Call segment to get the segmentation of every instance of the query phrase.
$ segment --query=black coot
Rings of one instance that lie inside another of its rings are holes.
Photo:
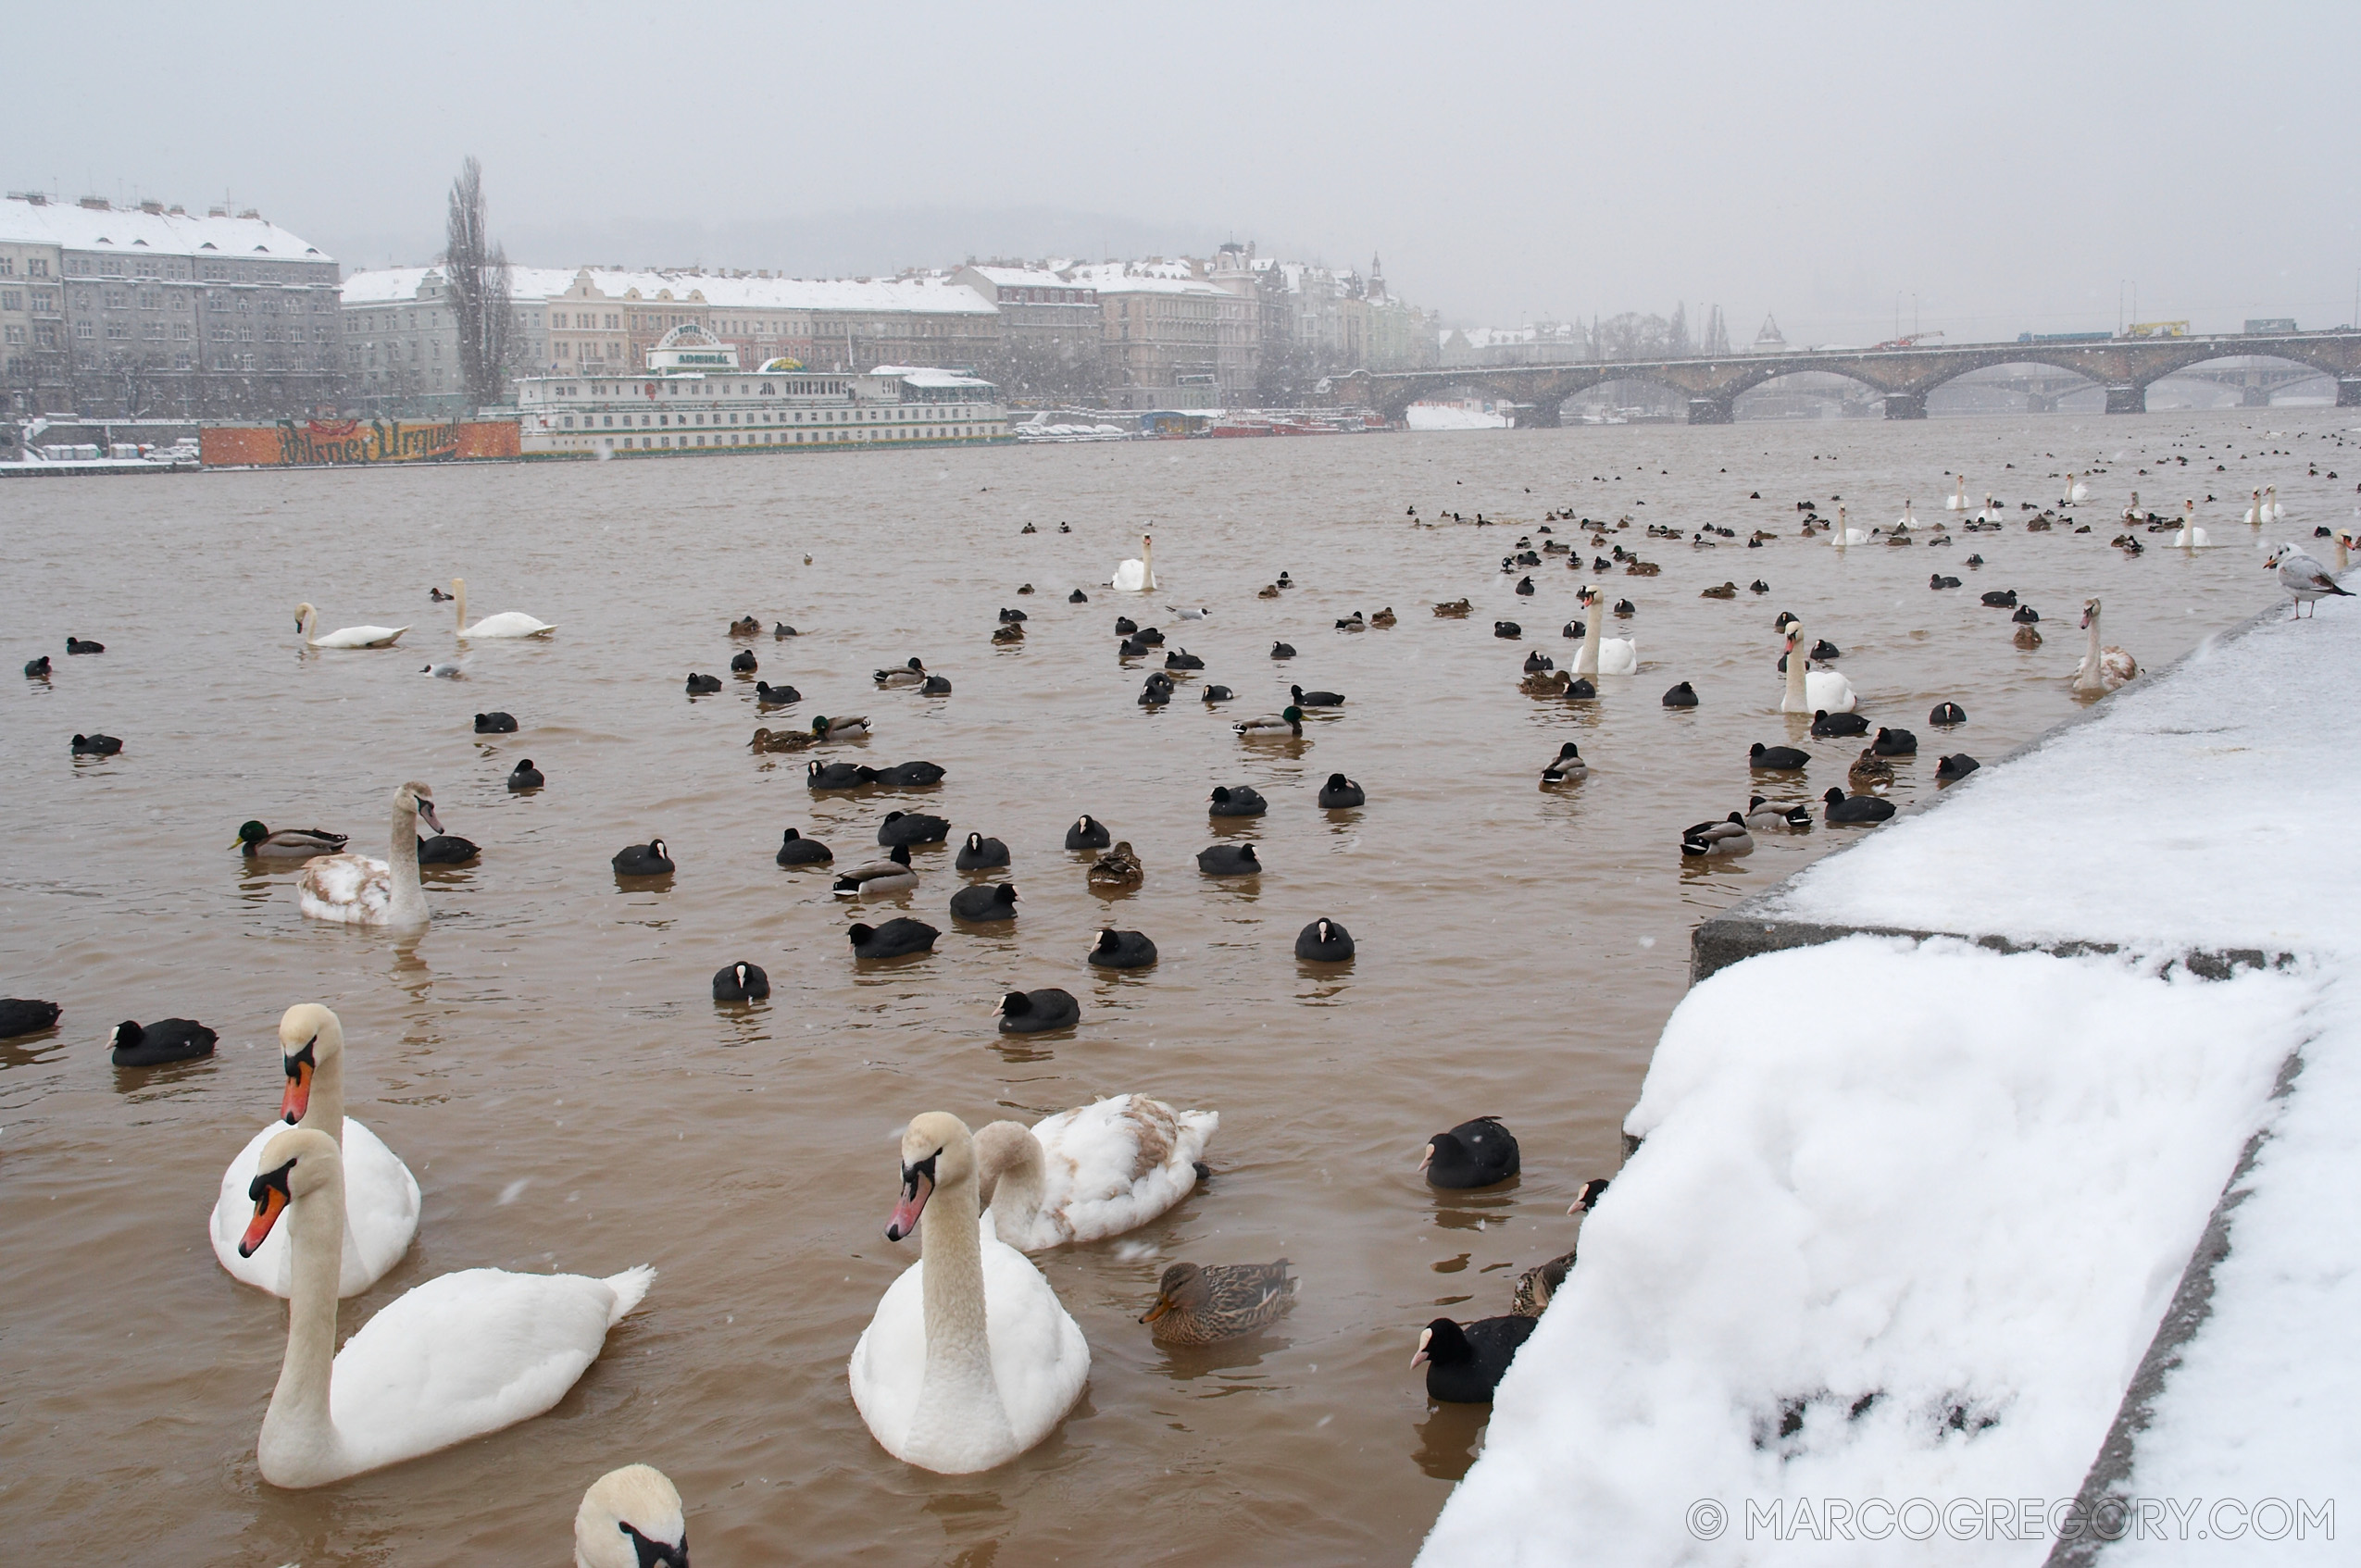
[[[111,1037],[113,1064],[119,1066],[148,1066],[213,1055],[218,1036],[215,1030],[191,1019],[167,1018],[144,1027],[131,1020],[118,1025]]]
[[[1065,838],[1065,848],[1070,851],[1102,849],[1109,847],[1112,840],[1106,826],[1085,814],[1068,828]]]
[[[675,863],[669,858],[665,841],[657,838],[644,844],[628,846],[611,857],[611,866],[618,876],[659,876],[673,873]]]
[[[1943,755],[1939,761],[1936,776],[1939,784],[1955,782],[1979,768],[1980,765],[1973,756],[1964,753]]]
[[[957,919],[973,922],[1010,921],[1018,916],[1018,893],[1012,885],[985,883],[964,888],[954,893],[950,901],[950,913]]]
[[[767,974],[760,966],[745,962],[739,962],[716,972],[711,982],[712,999],[718,1002],[737,1002],[768,998],[771,991]]]
[[[943,767],[930,761],[913,760],[875,771],[875,781],[889,786],[904,788],[928,787],[939,783],[946,774]]]
[[[1915,735],[1906,729],[1880,728],[1870,748],[1879,756],[1908,756],[1917,754],[1918,743]]]
[[[1868,825],[1881,822],[1893,816],[1896,809],[1892,803],[1869,794],[1857,794],[1848,797],[1841,788],[1831,787],[1823,797],[1826,803],[1825,821],[1839,825]]]
[[[894,812],[887,813],[877,832],[877,842],[881,846],[938,844],[945,841],[950,825],[946,819],[927,814]]]
[[[512,715],[502,710],[489,713],[479,713],[474,716],[474,732],[479,733],[513,733],[518,728],[518,722]]]
[[[855,958],[863,960],[890,958],[931,951],[940,931],[923,922],[906,917],[895,917],[876,927],[858,923],[848,928],[848,938]]]
[[[30,999],[0,998],[0,1039],[7,1039],[36,1032],[53,1027],[62,1011],[60,1005],[51,1002]]]
[[[439,834],[418,841],[417,848],[418,862],[421,865],[454,865],[470,864],[479,858],[481,852],[479,844],[461,836],[451,834]]]
[[[1520,1173],[1520,1151],[1515,1136],[1494,1116],[1483,1116],[1466,1122],[1430,1139],[1421,1166],[1430,1186],[1445,1188],[1471,1188],[1494,1185]]]
[[[1422,1333],[1412,1368],[1425,1365],[1428,1397],[1441,1402],[1484,1403],[1492,1401],[1495,1388],[1521,1346],[1538,1325],[1539,1318],[1510,1315],[1478,1320],[1464,1325],[1445,1317],[1433,1320]]]
[[[955,868],[961,871],[1006,866],[1010,864],[1009,852],[1005,841],[970,831],[955,859]]]
[[[1320,808],[1333,810],[1359,807],[1365,803],[1366,795],[1362,787],[1341,773],[1331,773],[1319,791],[1317,803]]]
[[[1782,746],[1768,746],[1756,741],[1750,749],[1750,767],[1756,770],[1780,770],[1797,771],[1805,769],[1810,761],[1809,753],[1796,748]]]
[[[1217,844],[1200,852],[1197,860],[1201,872],[1211,877],[1257,875],[1263,869],[1251,844],[1232,846]]]
[[[1217,787],[1210,794],[1209,815],[1218,817],[1250,816],[1263,815],[1267,810],[1267,800],[1250,786],[1242,785],[1234,787]]]
[[[1847,737],[1867,733],[1869,727],[1867,717],[1855,713],[1832,714],[1825,710],[1818,710],[1810,731],[1814,736],[1824,738]]]
[[[506,786],[511,792],[541,789],[545,783],[545,777],[533,764],[531,758],[521,760],[507,778]]]
[[[1122,969],[1145,967],[1156,963],[1157,952],[1153,940],[1141,932],[1118,930],[1110,927],[1102,929],[1095,945],[1087,956],[1089,963],[1095,966]]]
[[[1955,726],[1967,722],[1967,714],[1959,704],[1950,702],[1943,702],[1936,705],[1930,712],[1929,721],[1933,726],[1942,727]]]
[[[716,693],[721,690],[721,682],[718,677],[692,672],[687,678],[685,686],[686,693],[692,696]]]
[[[782,842],[775,857],[777,864],[783,865],[827,865],[833,861],[832,852],[822,842],[802,837],[797,829],[790,828],[783,830]]]
[[[1305,962],[1340,963],[1354,958],[1355,949],[1353,938],[1342,925],[1325,916],[1309,924],[1299,932],[1294,947],[1295,957]]]
[[[1000,1033],[1034,1033],[1071,1027],[1079,1021],[1079,1002],[1070,993],[1060,988],[1043,988],[1028,992],[1012,990],[1005,995],[998,1008]]]
[[[1699,705],[1699,699],[1691,682],[1684,680],[1666,691],[1662,699],[1662,705],[1668,708],[1693,708]]]

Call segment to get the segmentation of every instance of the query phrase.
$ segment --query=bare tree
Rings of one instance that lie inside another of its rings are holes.
[[[480,162],[470,155],[450,192],[444,262],[448,298],[456,317],[461,373],[470,403],[480,405],[499,402],[505,392],[511,310],[509,273],[504,248],[491,242],[488,236]]]

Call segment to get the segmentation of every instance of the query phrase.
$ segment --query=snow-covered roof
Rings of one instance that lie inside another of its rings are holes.
[[[1227,291],[1189,274],[1185,264],[1131,264],[1108,263],[1081,266],[1071,269],[1068,275],[1072,284],[1095,288],[1101,294],[1132,292],[1227,296]]]
[[[990,390],[993,384],[983,380],[940,367],[881,365],[872,367],[871,375],[897,377],[914,387],[931,388],[953,388],[972,387]]]
[[[1085,285],[1049,270],[1033,268],[1017,268],[977,265],[963,269],[1000,287],[1064,288]]]
[[[160,212],[34,201],[15,195],[0,202],[0,242],[57,245],[69,249],[198,256],[230,255],[327,262],[334,260],[294,233],[260,218],[198,217],[181,212]]]
[[[518,302],[554,302],[568,294],[584,277],[600,300],[621,301],[636,289],[641,301],[699,299],[715,309],[757,308],[848,312],[990,316],[997,308],[968,288],[937,277],[843,281],[610,268],[556,268],[511,266],[510,296]],[[429,268],[406,267],[356,272],[344,285],[346,305],[391,303],[413,298]]]
[[[417,298],[419,287],[428,274],[438,269],[425,267],[401,267],[357,271],[344,279],[340,292],[344,305],[373,305],[407,302]]]

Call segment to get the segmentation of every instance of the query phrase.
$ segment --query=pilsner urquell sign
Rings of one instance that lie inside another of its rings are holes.
[[[520,452],[515,421],[452,421],[416,423],[394,419],[371,420],[283,420],[269,426],[206,428],[201,434],[203,460],[206,467],[368,465],[514,457]]]

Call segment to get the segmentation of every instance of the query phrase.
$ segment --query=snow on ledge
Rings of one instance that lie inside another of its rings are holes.
[[[2074,1498],[2243,1144],[2264,1119],[2279,1066],[2300,1041],[2317,982],[2307,975],[2251,971],[2221,982],[2158,977],[2115,959],[1995,954],[1958,941],[1857,937],[1747,960],[1697,986],[1669,1018],[1628,1129],[1645,1139],[1584,1226],[1580,1262],[1499,1388],[1485,1451],[1450,1499],[1418,1558],[1431,1568],[1558,1563],[1882,1563],[1895,1561],[1898,1537],[1844,1540],[1747,1528],[1747,1506]],[[2039,1535],[1898,1549],[1947,1563],[2039,1563],[2050,1541]],[[1705,1537],[1701,1499],[1723,1510],[1720,1534]]]
[[[1939,807],[1895,821],[1858,846],[1815,863],[1780,892],[1743,907],[1746,916],[2005,937],[2023,942],[2085,940],[2165,952],[2259,949],[2267,952],[2361,952],[2361,903],[2341,892],[2361,883],[2361,834],[2348,830],[2350,780],[2361,776],[2361,728],[2349,723],[2345,688],[2361,658],[2361,601],[2329,601],[2316,618],[2271,620],[2203,645],[2168,674],[2103,699],[2099,716],[1953,788]]]

